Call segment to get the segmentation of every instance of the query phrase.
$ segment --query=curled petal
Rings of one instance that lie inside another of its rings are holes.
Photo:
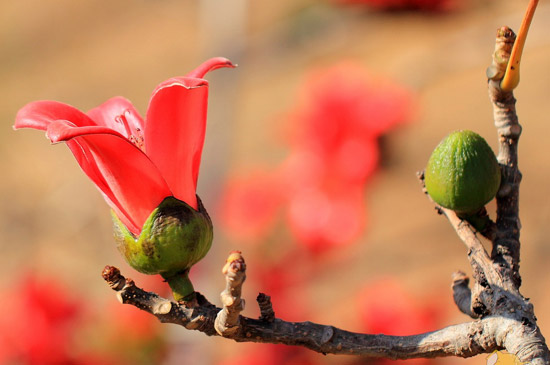
[[[71,121],[58,120],[49,125],[46,131],[46,136],[53,143],[65,142],[79,136],[93,134],[109,134],[125,139],[126,139],[129,144],[131,142],[125,137],[116,131],[110,128],[101,126],[91,126],[79,127],[70,122]]]
[[[144,124],[143,120],[135,108],[130,101],[122,97],[115,97],[108,100],[99,106],[91,110],[86,113],[96,124],[114,129],[126,138],[130,138],[132,136],[137,137],[141,135],[144,128]]]
[[[94,121],[81,111],[67,104],[54,101],[45,101],[37,101],[29,103],[19,110],[16,116],[16,120],[14,125],[14,129],[27,128],[31,128],[45,131],[51,123],[60,120],[65,120],[70,122],[77,126],[90,126],[95,125]]]
[[[186,77],[193,78],[202,78],[209,72],[219,68],[228,67],[232,68],[237,67],[231,61],[225,58],[221,57],[216,57],[208,60],[204,62],[199,66],[195,69],[186,75]]]
[[[77,127],[65,121],[58,121],[51,124],[48,128],[47,135],[54,141],[67,141],[81,168],[96,185],[104,195],[108,204],[113,208],[119,217],[132,233],[139,234],[142,226],[150,214],[160,203],[164,198],[172,194],[161,174],[152,162],[143,152],[127,139],[108,128],[102,127]]]

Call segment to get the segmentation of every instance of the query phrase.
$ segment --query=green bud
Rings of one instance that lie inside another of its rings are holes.
[[[459,130],[450,134],[442,140],[432,153],[425,171],[425,185],[428,193],[435,202],[443,207],[453,210],[460,216],[465,217],[474,214],[486,204],[494,198],[500,186],[501,178],[500,168],[494,153],[485,140],[475,132],[464,130]]]
[[[190,268],[204,257],[210,249],[213,238],[213,228],[212,223],[201,201],[197,198],[199,210],[194,209],[184,202],[172,197],[167,197],[161,203],[151,214],[143,226],[139,237],[134,236],[125,226],[116,215],[112,213],[116,241],[119,250],[129,264],[138,271],[147,274],[159,274],[163,276],[171,287],[176,300],[187,300],[194,292],[193,287],[187,276]]]

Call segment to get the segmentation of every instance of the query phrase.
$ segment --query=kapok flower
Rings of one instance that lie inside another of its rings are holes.
[[[204,256],[210,247],[212,239],[212,229],[210,220],[196,195],[197,182],[206,126],[208,83],[203,77],[210,71],[222,67],[235,67],[230,61],[224,58],[212,58],[185,76],[168,79],[156,87],[151,98],[145,120],[139,114],[135,108],[127,99],[116,97],[85,113],[69,105],[54,101],[38,101],[28,104],[18,112],[14,128],[32,128],[45,131],[48,138],[54,143],[66,142],[82,169],[101,192],[114,213],[113,218],[119,241],[119,248],[130,264],[139,271],[149,274],[162,274],[173,287],[169,279],[186,270]],[[198,228],[208,232],[199,237],[195,237]]]

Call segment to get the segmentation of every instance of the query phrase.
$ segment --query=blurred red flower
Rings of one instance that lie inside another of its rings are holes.
[[[363,182],[372,172],[378,160],[370,155],[373,149],[372,145],[379,137],[398,125],[409,121],[413,106],[411,93],[403,87],[385,80],[370,76],[362,66],[353,62],[342,62],[334,66],[311,72],[300,91],[299,103],[290,116],[289,141],[292,148],[300,150],[306,149],[318,155],[329,167],[329,171],[338,179],[348,180],[352,182]]]
[[[265,238],[270,232],[276,222],[279,210],[283,204],[281,186],[274,172],[263,169],[257,169],[252,171],[234,174],[227,179],[219,206],[220,224],[232,237],[242,242],[257,242]]]
[[[280,171],[287,195],[289,224],[298,241],[314,252],[320,252],[354,242],[365,229],[366,211],[364,203],[364,186],[376,170],[379,162],[379,151],[378,138],[396,126],[408,122],[411,118],[413,102],[411,93],[401,86],[370,76],[360,65],[350,62],[343,62],[332,67],[312,72],[302,88],[298,106],[291,114],[288,132],[291,152]]]
[[[74,343],[73,333],[78,327],[78,323],[82,318],[82,314],[84,303],[76,298],[71,298],[62,286],[53,280],[45,279],[39,279],[33,275],[29,275],[16,285],[16,289],[2,295],[5,299],[0,306],[0,311],[5,314],[0,317],[0,363],[37,364],[80,364],[72,347]]]
[[[359,295],[358,298],[359,312],[365,331],[369,333],[376,334],[381,333],[389,335],[409,335],[422,333],[432,331],[437,329],[444,315],[444,308],[436,305],[441,303],[431,303],[427,301],[423,302],[414,296],[402,285],[395,278],[384,278],[369,284]]]
[[[394,335],[413,335],[433,331],[441,327],[445,313],[445,309],[438,300],[432,303],[427,299],[423,301],[413,295],[401,284],[395,278],[387,277],[371,283],[360,292],[357,299],[359,317],[362,323],[364,333]],[[377,359],[374,364],[395,364],[399,363],[420,365],[429,364],[431,360],[423,359],[415,359],[404,361],[396,361],[385,359]]]
[[[280,211],[283,211],[295,240],[312,253],[319,254],[353,242],[362,234],[366,226],[365,185],[378,167],[380,157],[378,139],[393,128],[410,120],[413,107],[412,94],[403,87],[369,75],[362,66],[352,62],[343,62],[334,66],[311,72],[299,93],[298,103],[290,113],[285,133],[290,149],[288,157],[272,172],[265,168],[251,173],[232,174],[228,179],[220,206],[221,222],[230,236],[239,240],[258,242],[272,233]]]
[[[366,225],[366,212],[363,187],[354,185],[340,189],[329,189],[321,185],[305,188],[289,202],[288,216],[289,226],[296,240],[307,248],[310,252],[319,254],[331,249],[340,247],[355,241],[363,232]]]
[[[288,252],[286,254],[271,260],[265,257],[261,265],[248,265],[248,276],[254,279],[258,286],[258,291],[266,294],[270,296],[276,316],[285,320],[292,321],[297,321],[302,320],[308,314],[306,309],[308,306],[307,300],[308,296],[304,292],[307,286],[308,280],[306,269],[302,268],[303,259],[293,252]]]
[[[121,97],[116,97],[85,113],[65,104],[53,101],[37,101],[28,104],[18,112],[14,128],[32,128],[46,131],[46,135],[53,143],[66,142],[82,169],[95,184],[118,217],[133,234],[139,235],[142,226],[153,210],[168,196],[173,196],[197,209],[196,188],[206,125],[208,82],[203,78],[208,71],[223,67],[235,67],[230,61],[224,58],[214,58],[207,61],[184,77],[171,78],[158,85],[151,98],[145,122],[129,101]]]
[[[85,300],[72,295],[57,279],[41,277],[28,273],[22,280],[1,295],[10,299],[0,302],[0,311],[6,315],[0,316],[0,364],[65,364],[69,365],[116,364],[133,364],[137,358],[148,360],[140,363],[149,363],[151,359],[159,359],[163,354],[160,333],[160,325],[155,318],[134,308],[123,306],[117,302],[116,306],[100,313],[94,313],[92,308],[87,307]]]

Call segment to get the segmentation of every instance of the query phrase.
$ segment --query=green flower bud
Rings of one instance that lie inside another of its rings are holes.
[[[453,210],[461,217],[466,217],[474,214],[486,204],[494,198],[499,188],[501,180],[500,168],[493,151],[484,139],[474,131],[460,130],[452,133],[442,140],[433,152],[425,170],[425,185],[428,193],[436,203],[446,208]]]
[[[114,224],[115,238],[119,250],[129,264],[138,271],[147,274],[160,274],[168,283],[171,287],[176,300],[188,300],[194,292],[193,287],[188,277],[189,269],[206,255],[211,246],[213,238],[213,228],[212,223],[201,201],[197,197],[199,211],[194,209],[184,202],[171,196],[164,199],[161,203],[151,214],[143,226],[139,238],[132,234],[113,212],[112,215]]]

